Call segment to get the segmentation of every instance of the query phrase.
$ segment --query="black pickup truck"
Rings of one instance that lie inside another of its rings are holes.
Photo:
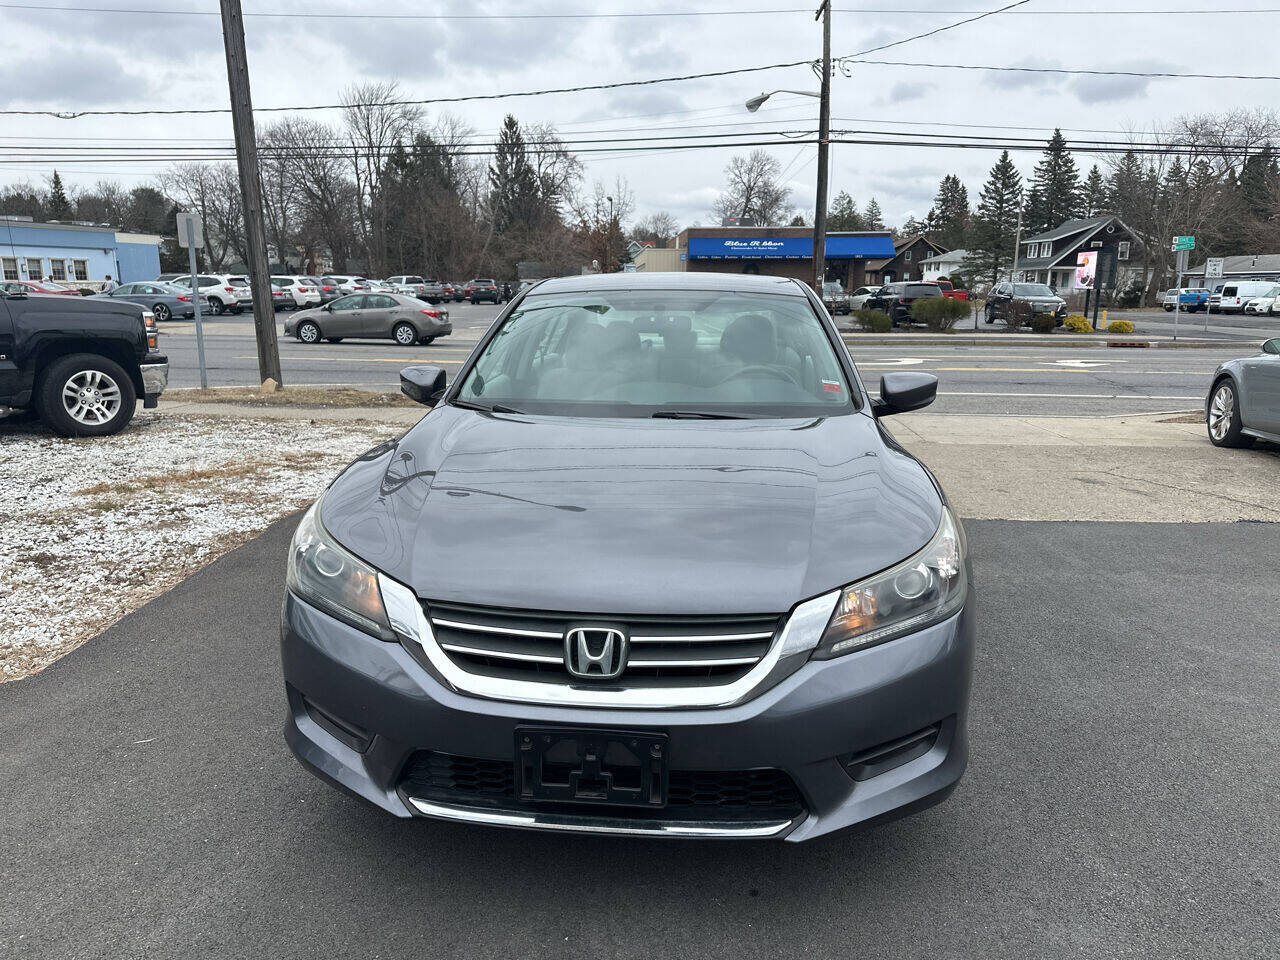
[[[18,409],[33,408],[52,429],[66,436],[106,436],[122,430],[134,416],[137,399],[142,398],[146,407],[154,407],[168,380],[168,359],[157,352],[157,330],[153,316],[137,304],[96,299],[22,293],[0,295],[0,418]]]

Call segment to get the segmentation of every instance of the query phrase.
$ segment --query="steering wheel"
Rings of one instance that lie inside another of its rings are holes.
[[[754,374],[763,374],[770,378],[789,382],[798,387],[799,383],[791,372],[786,369],[762,364],[753,364],[741,368],[721,380],[718,385],[722,384]]]

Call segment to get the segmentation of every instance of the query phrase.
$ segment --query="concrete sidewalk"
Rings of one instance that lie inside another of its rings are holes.
[[[884,419],[885,429],[936,473],[962,517],[1025,520],[1190,521],[1280,520],[1280,504],[1275,495],[1280,469],[1280,448],[1261,443],[1253,450],[1220,449],[1209,443],[1203,423],[1171,423],[1169,414],[1087,418],[1040,418],[930,414],[923,412]],[[407,429],[426,413],[421,407],[357,408],[260,407],[237,404],[173,403],[160,400],[160,416],[266,419],[304,422],[361,421],[387,426],[389,434]]]

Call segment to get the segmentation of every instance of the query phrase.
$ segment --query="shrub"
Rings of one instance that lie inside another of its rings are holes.
[[[1003,321],[1011,332],[1016,332],[1021,326],[1029,324],[1033,315],[1030,303],[1026,301],[1014,299],[1006,304]]]
[[[869,309],[858,309],[852,311],[850,319],[865,331],[876,332],[888,332],[893,328],[889,315],[881,311]]]
[[[1134,329],[1133,322],[1123,319],[1118,319],[1110,322],[1106,328],[1107,332],[1123,334],[1133,333]]]
[[[1064,329],[1069,332],[1074,333],[1087,333],[1092,331],[1092,327],[1088,319],[1083,314],[1072,314],[1065,319],[1064,324]]]
[[[931,330],[939,332],[949,331],[959,321],[969,314],[969,304],[965,301],[943,297],[929,297],[915,300],[910,307],[910,315],[913,322],[925,324]]]
[[[1030,321],[1030,326],[1033,332],[1043,334],[1052,333],[1056,325],[1056,320],[1054,316],[1045,314],[1041,314],[1033,317]]]

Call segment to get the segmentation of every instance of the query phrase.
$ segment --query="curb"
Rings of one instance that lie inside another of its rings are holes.
[[[1203,339],[1082,337],[1053,335],[995,334],[973,336],[912,334],[890,335],[856,333],[841,331],[841,337],[848,346],[979,346],[990,347],[1003,345],[1021,348],[1030,346],[1052,348],[1109,348],[1214,349],[1218,348],[1247,349],[1260,349],[1262,341]]]

